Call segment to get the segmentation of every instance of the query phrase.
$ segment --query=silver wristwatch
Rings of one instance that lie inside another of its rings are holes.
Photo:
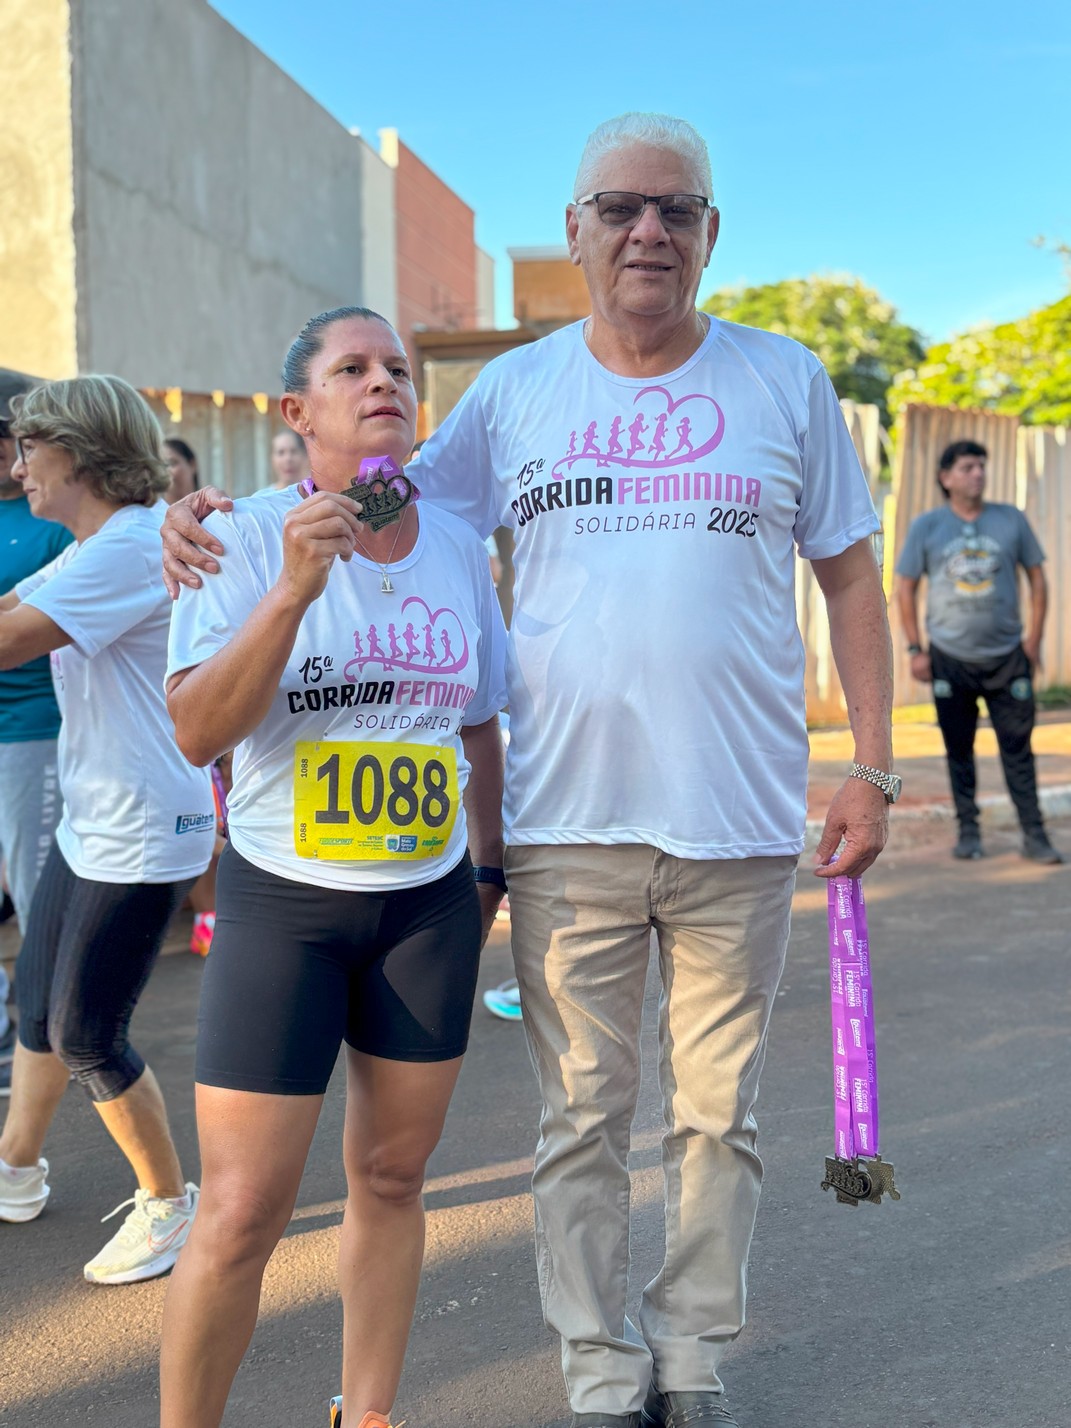
[[[880,789],[884,795],[887,803],[893,804],[899,799],[902,788],[902,780],[898,775],[869,766],[853,762],[849,771],[849,777],[859,778],[871,783]]]

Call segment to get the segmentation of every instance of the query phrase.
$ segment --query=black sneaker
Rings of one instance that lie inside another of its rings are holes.
[[[1043,829],[1025,834],[1021,852],[1024,858],[1041,864],[1052,865],[1062,864],[1064,860],[1063,856],[1050,842]]]
[[[965,826],[960,829],[959,838],[952,851],[953,858],[964,860],[974,860],[979,859],[984,855],[979,831],[976,826]]]
[[[652,1384],[641,1412],[641,1428],[689,1428],[693,1425],[706,1424],[721,1424],[725,1428],[740,1428],[726,1402],[724,1394],[706,1391],[676,1392],[659,1392]]]

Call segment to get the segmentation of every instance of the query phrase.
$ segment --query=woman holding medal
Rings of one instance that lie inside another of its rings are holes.
[[[307,441],[313,475],[303,485],[241,501],[210,519],[227,550],[200,590],[183,590],[172,621],[167,695],[179,745],[195,765],[235,748],[228,845],[221,858],[215,936],[203,986],[197,1053],[197,1109],[203,1172],[200,1213],[169,1290],[164,1323],[161,1378],[163,1428],[209,1428],[221,1421],[229,1388],[255,1326],[263,1268],[292,1214],[310,1142],[339,1046],[345,1044],[347,1103],[343,1148],[348,1190],[340,1252],[346,1428],[388,1428],[413,1312],[423,1252],[422,1188],[427,1160],[438,1140],[466,1044],[480,949],[501,896],[501,709],[505,635],[482,544],[466,522],[422,504],[399,470],[413,443],[417,401],[401,341],[385,319],[364,309],[343,307],[308,322],[284,363],[282,417]],[[387,478],[348,496],[355,474],[374,457]]]

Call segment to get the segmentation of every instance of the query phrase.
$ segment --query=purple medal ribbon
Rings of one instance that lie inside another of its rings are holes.
[[[879,1204],[884,1194],[899,1200],[892,1165],[880,1157],[878,1082],[868,928],[861,879],[837,875],[827,883],[835,1113],[835,1156],[826,1158],[822,1189],[833,1189],[838,1202],[857,1205],[864,1200]]]
[[[370,484],[377,479],[381,480],[385,488],[392,491],[402,507],[410,500],[420,498],[419,488],[405,476],[403,469],[388,455],[383,456],[361,459],[357,478],[343,494],[352,495],[357,487]],[[318,490],[313,477],[306,477],[297,486],[302,497],[310,497]]]
[[[835,876],[827,883],[833,1050],[836,1156],[847,1161],[857,1156],[876,1156],[880,1151],[878,1086],[872,990],[867,923],[861,879]]]
[[[219,812],[219,820],[224,838],[228,836],[228,814],[227,795],[221,770],[218,761],[214,761],[211,767],[211,775]]]

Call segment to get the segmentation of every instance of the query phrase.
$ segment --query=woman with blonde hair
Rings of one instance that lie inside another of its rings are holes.
[[[158,424],[139,393],[116,376],[87,376],[40,385],[13,403],[12,431],[18,446],[13,476],[21,482],[34,514],[63,524],[76,538],[59,556],[0,600],[0,667],[9,668],[49,652],[63,720],[59,740],[59,780],[66,807],[35,894],[15,976],[19,1021],[9,1113],[0,1138],[0,1221],[21,1222],[37,1218],[49,1198],[48,1163],[41,1156],[46,1134],[72,1072],[82,1086],[137,1176],[133,1208],[103,1250],[84,1267],[87,1281],[123,1284],[163,1274],[173,1265],[193,1220],[199,1191],[182,1175],[158,1082],[128,1039],[129,1020],[151,970],[169,920],[210,858],[215,825],[209,774],[190,767],[178,751],[163,695],[170,603],[159,582],[159,529],[168,506],[160,499],[168,484]]]

